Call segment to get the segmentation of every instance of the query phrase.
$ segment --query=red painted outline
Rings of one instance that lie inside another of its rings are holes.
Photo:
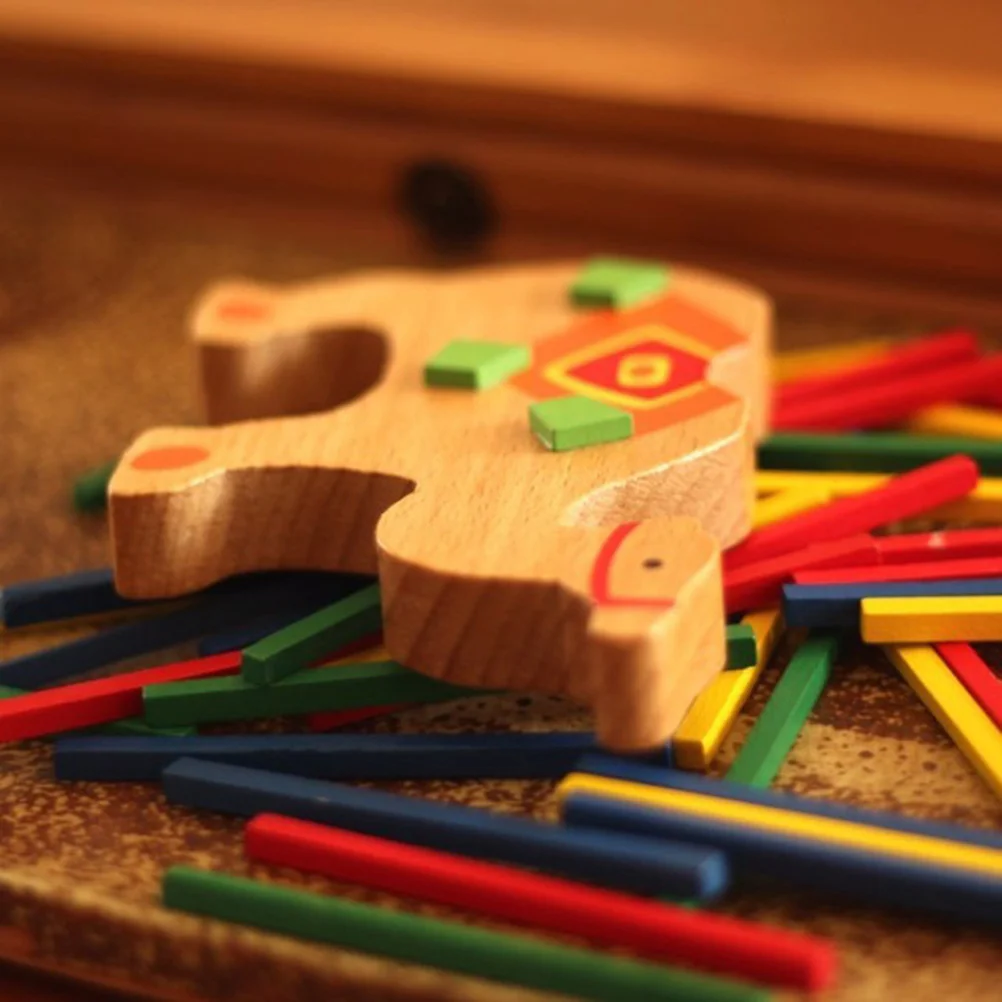
[[[593,565],[590,585],[592,597],[597,604],[604,607],[642,607],[671,608],[675,605],[674,599],[641,599],[619,598],[609,595],[610,572],[613,559],[625,539],[641,522],[622,523],[613,529],[602,545]]]

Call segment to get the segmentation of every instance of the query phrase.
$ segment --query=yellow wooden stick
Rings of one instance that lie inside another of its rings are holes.
[[[759,494],[768,495],[787,490],[801,490],[807,488],[820,488],[830,490],[833,499],[851,496],[876,487],[887,481],[890,475],[865,473],[764,470],[756,472],[755,485]],[[982,477],[973,492],[966,497],[931,510],[926,517],[931,519],[982,522],[1002,522],[1002,478],[986,478]]]
[[[972,642],[1002,640],[1002,596],[972,596],[896,598],[864,598],[861,603],[861,632],[863,640],[868,643],[888,643],[903,644],[960,641]]]
[[[654,808],[659,808],[801,838],[851,847],[895,857],[979,872],[996,878],[1002,875],[1002,851],[995,849],[908,832],[887,829],[846,820],[807,814],[696,793],[573,772],[561,782],[556,793],[562,799],[574,792],[613,798]]]
[[[754,529],[759,529],[817,507],[831,500],[831,492],[823,486],[784,490],[769,497],[757,500],[754,508],[752,524]]]
[[[783,383],[810,376],[828,374],[833,368],[846,367],[875,358],[893,346],[894,340],[885,338],[855,341],[840,345],[827,345],[784,352],[773,357],[771,369],[774,382]]]
[[[956,405],[940,405],[923,410],[908,420],[905,427],[912,431],[929,434],[996,440],[1002,439],[1002,412],[984,408]]]
[[[1002,733],[933,648],[923,645],[892,645],[884,648],[887,655],[923,702],[953,739],[959,749],[997,795],[1002,797]]]
[[[681,768],[699,770],[708,768],[767,664],[783,632],[782,618],[777,608],[748,614],[741,621],[752,626],[756,640],[757,659],[755,665],[749,668],[726,670],[717,675],[691,705],[673,737],[674,762]]]

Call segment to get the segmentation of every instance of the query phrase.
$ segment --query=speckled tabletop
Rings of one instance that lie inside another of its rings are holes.
[[[194,370],[183,340],[184,312],[202,284],[232,272],[268,279],[311,277],[354,264],[388,262],[329,242],[291,238],[205,213],[152,214],[96,196],[42,194],[0,188],[0,583],[107,563],[106,528],[102,516],[77,516],[68,504],[68,485],[79,472],[113,457],[134,434],[150,424],[198,421]],[[58,785],[51,778],[49,745],[36,742],[0,747],[0,952],[171,998],[260,1002],[357,999],[466,999],[489,1002],[545,996],[168,913],[157,905],[160,874],[169,864],[186,863],[257,875],[368,900],[372,895],[322,879],[247,865],[240,856],[240,821],[168,807],[154,785]],[[856,649],[847,654],[780,775],[778,786],[809,795],[975,825],[1002,826],[1002,808],[881,655]],[[978,931],[819,898],[758,889],[729,896],[725,910],[832,937],[840,946],[843,976],[825,1000],[937,1002],[1002,998],[1002,940]],[[373,724],[373,730],[587,728],[587,716],[557,699],[490,697],[415,711]],[[554,813],[550,782],[438,783],[390,784],[409,793],[544,817]],[[922,328],[920,320],[781,312],[780,338],[783,345]],[[781,651],[720,756],[725,767],[770,690],[786,656]],[[0,658],[67,638],[66,631],[0,636]]]

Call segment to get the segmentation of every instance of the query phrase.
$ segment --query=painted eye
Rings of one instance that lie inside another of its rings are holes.
[[[644,560],[642,566],[646,569],[657,569],[663,567],[663,560],[656,558],[649,558]]]

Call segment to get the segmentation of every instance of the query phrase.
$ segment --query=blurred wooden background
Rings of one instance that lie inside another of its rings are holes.
[[[919,306],[931,315],[993,323],[1002,315],[1002,123],[1001,7],[989,0],[923,6],[902,0],[793,3],[788,0],[719,0],[711,5],[668,0],[508,0],[369,0],[365,4],[316,0],[145,3],[140,0],[0,0],[0,158],[38,169],[96,173],[116,184],[138,177],[226,192],[254,191],[337,226],[379,234],[394,254],[450,251],[468,258],[511,258],[604,248],[672,256],[731,270],[790,295],[886,306]],[[401,209],[402,187],[416,166],[431,160],[453,172],[417,208]],[[491,202],[494,225],[463,216],[471,185]],[[447,234],[457,226],[467,235],[458,249]]]

